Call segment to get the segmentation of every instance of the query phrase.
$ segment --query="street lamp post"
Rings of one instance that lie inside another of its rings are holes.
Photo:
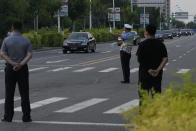
[[[90,10],[89,14],[90,12],[89,17],[89,28],[91,31],[92,27],[92,10],[91,12],[92,5],[92,1],[90,0]]]
[[[144,5],[144,30],[146,27],[146,7]]]
[[[113,0],[113,27],[115,30],[115,13],[116,15],[115,6],[115,1]]]
[[[161,5],[160,7],[160,30],[162,30],[162,22],[161,19],[162,21],[162,17],[161,14],[162,16]]]
[[[131,12],[133,12],[133,0],[131,0]]]

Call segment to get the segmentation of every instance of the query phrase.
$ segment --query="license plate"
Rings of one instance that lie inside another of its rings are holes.
[[[70,48],[73,50],[77,50],[77,48]]]

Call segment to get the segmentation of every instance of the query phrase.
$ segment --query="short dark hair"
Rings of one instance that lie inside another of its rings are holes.
[[[146,27],[146,31],[151,35],[155,35],[156,31],[156,26],[149,24],[151,25],[147,25]]]
[[[14,22],[12,25],[12,26],[15,30],[22,31],[22,23],[20,22]]]

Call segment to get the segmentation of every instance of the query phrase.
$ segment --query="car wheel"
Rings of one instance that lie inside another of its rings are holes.
[[[67,54],[67,51],[65,50],[63,50],[63,54]]]
[[[88,44],[86,51],[86,53],[90,53],[91,49],[90,51],[90,46]]]
[[[90,51],[95,52],[96,48],[96,45],[94,45],[93,49]]]

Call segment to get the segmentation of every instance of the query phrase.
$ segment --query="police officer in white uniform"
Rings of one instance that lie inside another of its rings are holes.
[[[122,38],[118,42],[121,47],[120,48],[120,54],[122,68],[124,81],[123,79],[123,81],[121,81],[121,83],[126,84],[130,83],[130,66],[131,52],[133,44],[133,35],[131,33],[132,26],[128,24],[124,24],[125,30],[125,31],[121,33],[123,34],[112,33],[112,35]]]

